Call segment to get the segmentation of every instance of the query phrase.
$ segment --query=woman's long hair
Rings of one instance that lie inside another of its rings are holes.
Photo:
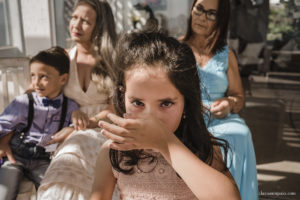
[[[124,35],[117,46],[116,57],[117,59],[115,64],[119,67],[116,81],[117,85],[113,98],[116,111],[120,117],[126,112],[125,107],[124,97],[126,90],[126,86],[124,78],[124,74],[133,67],[144,66],[149,67],[161,66],[168,75],[170,80],[183,96],[185,104],[184,111],[186,117],[182,118],[179,126],[174,134],[196,155],[203,161],[211,164],[214,154],[213,146],[216,145],[224,148],[225,160],[227,156],[228,143],[226,141],[213,137],[208,131],[205,124],[203,116],[203,108],[199,83],[200,82],[197,71],[195,58],[192,51],[188,45],[178,42],[175,38],[169,37],[159,32],[137,32]],[[120,151],[110,149],[110,157],[113,168],[120,172],[127,174],[133,172],[133,166],[138,166],[139,160],[152,157],[142,150]],[[225,165],[223,169],[227,169]]]
[[[217,17],[215,24],[211,33],[212,35],[211,39],[209,40],[207,44],[207,48],[211,49],[211,52],[213,55],[223,50],[224,47],[227,43],[227,39],[228,27],[230,15],[230,1],[228,0],[218,0],[218,4]],[[192,27],[192,11],[197,1],[198,0],[194,0],[190,11],[190,15],[189,15],[187,28],[186,33],[183,39],[183,41],[188,41],[194,33],[193,34]]]

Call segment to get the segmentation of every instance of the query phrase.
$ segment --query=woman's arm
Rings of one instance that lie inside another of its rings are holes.
[[[107,114],[112,112],[108,109],[106,109],[102,111],[89,119],[89,122],[87,128],[94,128],[98,127],[98,122],[101,120],[105,120]]]
[[[106,116],[113,122],[112,124],[102,121],[101,120],[100,125],[103,129],[101,132],[104,136],[114,141],[109,147],[120,150],[143,149],[153,149],[159,151],[179,175],[196,196],[200,199],[240,199],[239,192],[236,186],[231,179],[202,161],[196,156],[176,137],[174,133],[170,132],[162,122],[151,115],[143,116],[143,118],[135,119],[125,119],[112,114]]]
[[[238,64],[235,56],[232,50],[229,51],[229,56],[227,74],[229,84],[227,92],[227,97],[230,101],[231,112],[236,113],[237,113],[243,108],[244,102],[244,95],[241,78],[239,73]]]
[[[75,130],[84,130],[87,128],[97,128],[98,126],[98,122],[101,120],[106,120],[106,115],[109,113],[114,113],[114,109],[112,101],[110,101],[108,107],[104,110],[95,115],[95,116],[88,118],[87,114],[79,110],[74,111],[72,114],[72,120]]]
[[[111,141],[109,141],[102,145],[97,161],[95,172],[95,178],[93,186],[91,195],[90,200],[111,200],[115,185],[116,181],[114,177],[112,172],[112,168],[109,157],[109,148],[108,143]]]
[[[109,105],[107,108],[96,115],[92,117],[89,119],[89,123],[88,128],[94,128],[98,127],[98,124],[100,120],[107,120],[107,117],[106,117],[108,113],[115,113],[114,107],[111,99]]]

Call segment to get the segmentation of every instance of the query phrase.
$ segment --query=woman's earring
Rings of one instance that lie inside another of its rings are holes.
[[[124,91],[124,87],[121,85],[118,87],[120,92],[123,93]]]

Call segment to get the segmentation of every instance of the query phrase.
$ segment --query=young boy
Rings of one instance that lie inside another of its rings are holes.
[[[68,82],[69,64],[69,58],[65,50],[60,47],[54,47],[40,52],[29,61],[30,68],[31,82],[34,92],[16,97],[8,106],[0,116],[0,139],[8,134],[12,135],[9,146],[2,143],[0,145],[0,160],[3,156],[3,151],[9,158],[3,158],[0,170],[0,199],[15,199],[17,195],[20,181],[23,175],[24,175],[35,183],[37,189],[50,162],[50,153],[47,145],[53,135],[60,129],[71,124],[71,115],[73,111],[78,109],[78,105],[74,101],[67,98],[62,94],[63,86]],[[11,158],[11,151],[13,156]]]

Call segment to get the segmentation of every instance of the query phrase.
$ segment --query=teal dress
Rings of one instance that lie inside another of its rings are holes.
[[[215,136],[229,141],[230,149],[227,156],[229,169],[235,180],[239,188],[242,200],[253,200],[258,199],[258,191],[257,178],[256,161],[254,149],[252,140],[251,133],[244,120],[237,114],[230,113],[228,116],[222,119],[218,119],[211,117],[205,117],[208,130]],[[228,86],[228,81],[226,72],[228,67],[228,47],[226,46],[222,51],[213,56],[205,66],[201,68],[198,66],[198,72],[201,82],[202,99],[204,104],[209,107],[216,100],[220,98],[225,97]]]

